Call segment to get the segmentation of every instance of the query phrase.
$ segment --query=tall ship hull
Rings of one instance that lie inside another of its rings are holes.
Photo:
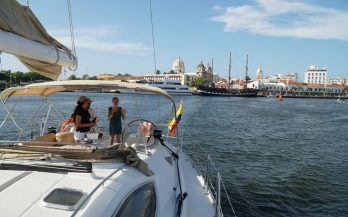
[[[233,97],[257,97],[258,93],[258,90],[256,89],[244,88],[246,89],[232,89],[222,88],[208,87],[200,86],[198,87],[197,88],[197,95],[206,96],[214,96]]]

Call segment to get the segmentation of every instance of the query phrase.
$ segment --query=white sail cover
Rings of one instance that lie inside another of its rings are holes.
[[[59,42],[50,36],[42,25],[36,17],[29,7],[20,5],[16,0],[0,0],[0,29],[1,29],[7,32],[13,33],[22,37],[39,43],[45,45],[54,47],[57,49],[65,51],[69,56],[73,57],[70,50]],[[26,57],[21,56],[14,54],[25,66],[31,70],[54,80],[60,75],[62,66],[58,65],[55,63],[50,63]],[[1,44],[1,38],[0,41]]]

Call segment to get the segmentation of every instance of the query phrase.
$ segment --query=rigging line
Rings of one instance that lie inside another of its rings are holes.
[[[149,6],[151,18],[151,24],[152,40],[153,51],[154,67],[154,71],[156,74],[157,70],[157,63],[156,56],[155,43],[154,30],[153,17],[152,4],[152,0],[149,0]]]
[[[69,0],[67,0],[68,8],[69,19],[70,31],[70,35],[71,39],[72,47],[73,54],[76,54],[75,44],[74,37],[74,32],[72,20],[72,14],[71,5],[71,1]]]
[[[74,60],[77,62],[76,55],[75,39],[74,36],[74,29],[72,17],[71,0],[67,0],[68,9],[69,19],[70,32],[72,52]],[[77,67],[77,63],[76,65],[73,69],[69,68],[70,70],[75,71],[76,71]]]

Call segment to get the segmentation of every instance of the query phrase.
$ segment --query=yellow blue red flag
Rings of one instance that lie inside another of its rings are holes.
[[[169,122],[168,128],[171,134],[171,136],[174,136],[176,131],[177,126],[179,123],[180,122],[183,110],[183,103],[181,100],[180,105],[177,111],[176,112],[176,116],[174,117],[173,118],[170,123]]]

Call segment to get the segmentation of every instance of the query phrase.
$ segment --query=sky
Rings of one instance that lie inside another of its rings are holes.
[[[328,67],[329,77],[348,77],[348,0],[188,0],[152,0],[157,67],[161,72],[169,71],[174,60],[180,55],[185,63],[187,72],[194,72],[197,65],[201,61],[208,64],[214,57],[214,71],[222,77],[228,77],[229,52],[232,52],[232,77],[243,77],[245,68],[246,55],[249,54],[249,75],[254,79],[257,67],[261,65],[265,76],[288,72],[296,72],[302,80],[304,71],[309,65],[316,65],[320,67]],[[79,65],[76,75],[81,76],[86,73],[93,75],[105,73],[129,73],[133,75],[139,75],[155,72],[154,68],[149,4],[149,0],[71,0],[75,40]],[[66,0],[30,0],[29,5],[50,34],[67,46],[71,47],[67,4]],[[2,69],[28,71],[21,63],[10,55],[1,54]],[[68,76],[74,73],[67,70],[64,75]],[[25,5],[27,0],[18,0]]]

